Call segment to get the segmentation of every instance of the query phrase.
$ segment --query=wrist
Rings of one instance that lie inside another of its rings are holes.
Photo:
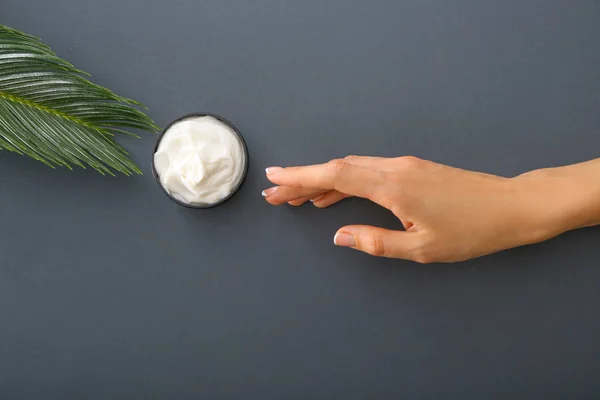
[[[600,160],[597,160],[565,167],[537,170],[524,174],[512,179],[519,200],[525,207],[532,232],[531,241],[535,242],[545,240],[570,230],[600,224]]]

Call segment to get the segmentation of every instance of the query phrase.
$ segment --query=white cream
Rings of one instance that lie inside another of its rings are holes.
[[[245,166],[247,161],[242,142],[234,130],[226,124],[211,116],[187,118],[172,125],[163,135],[154,157],[154,165],[162,186],[174,198],[184,203],[192,205],[209,205],[218,202],[231,194],[243,177]]]

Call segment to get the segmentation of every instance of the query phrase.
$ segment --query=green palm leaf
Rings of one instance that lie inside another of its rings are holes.
[[[7,27],[0,24],[0,150],[4,149],[29,156],[52,167],[77,165],[84,168],[88,165],[103,174],[114,175],[113,170],[129,175],[133,173],[141,174],[140,169],[129,159],[128,154],[114,139],[115,134],[125,134],[138,136],[126,130],[131,128],[155,132],[159,129],[148,116],[133,106],[142,106],[138,102],[117,95],[105,88],[92,83],[84,77],[85,73],[60,58],[37,38]]]

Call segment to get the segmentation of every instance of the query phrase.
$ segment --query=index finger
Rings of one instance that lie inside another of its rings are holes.
[[[334,190],[351,195],[370,199],[379,195],[385,182],[385,173],[379,170],[367,168],[349,163],[342,160],[333,160],[324,164],[295,167],[281,168],[273,167],[267,169],[267,178],[273,183],[284,186],[304,188],[312,188],[326,190]]]

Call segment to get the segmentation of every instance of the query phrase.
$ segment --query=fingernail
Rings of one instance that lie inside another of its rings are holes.
[[[326,196],[324,195],[326,194],[323,194],[316,197],[317,198],[310,199],[310,202],[314,203],[315,202],[319,201]]]
[[[275,186],[268,189],[263,190],[261,193],[262,196],[265,197],[266,197],[273,194],[274,193],[279,189],[279,186]]]
[[[281,167],[269,167],[265,169],[266,174],[274,174],[283,170],[283,168]]]
[[[356,246],[356,242],[354,236],[350,234],[341,232],[338,232],[334,237],[334,244],[338,246],[347,247],[354,247]]]

